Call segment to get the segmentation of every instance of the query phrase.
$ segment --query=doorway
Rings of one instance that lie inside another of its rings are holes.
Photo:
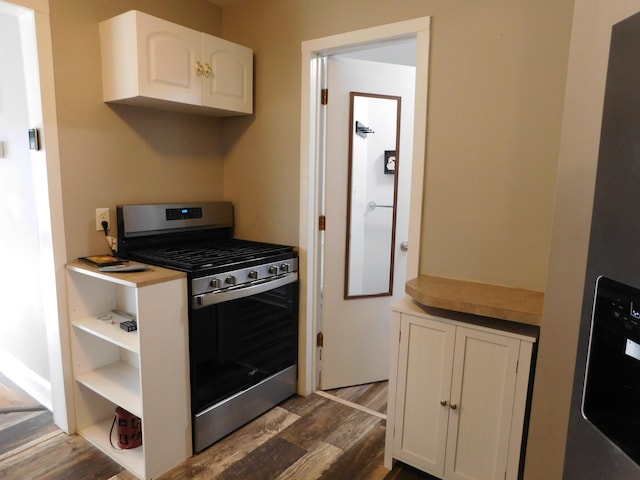
[[[323,343],[317,354],[318,388],[324,390],[388,380],[391,345],[391,305],[404,297],[408,249],[409,197],[411,186],[414,99],[415,91],[415,42],[413,38],[384,48],[397,63],[404,50],[414,54],[410,65],[391,63],[380,53],[375,61],[355,58],[356,54],[327,56],[329,99],[326,106],[326,140],[325,177],[318,187],[326,193],[320,207],[326,218],[327,227],[322,236],[323,257],[321,291],[321,311],[317,323],[317,330],[322,333]],[[385,152],[394,152],[394,170],[387,170]],[[373,59],[378,48],[370,48],[366,50]]]
[[[3,259],[3,268],[0,274],[0,289],[7,298],[2,300],[6,314],[0,320],[0,356],[3,360],[0,364],[5,374],[23,383],[29,383],[29,393],[45,405],[51,406],[50,393],[36,387],[41,383],[38,379],[48,378],[48,363],[42,295],[43,286],[40,264],[41,252],[46,245],[41,246],[38,221],[39,207],[38,196],[39,190],[35,183],[39,168],[38,159],[28,147],[26,135],[33,121],[29,111],[30,92],[27,87],[30,64],[35,56],[24,39],[34,34],[33,28],[23,19],[24,13],[16,8],[0,13],[0,38],[5,45],[13,44],[19,48],[3,49],[0,53],[0,63],[3,67],[0,77],[0,82],[3,86],[0,119],[2,150],[0,162],[0,224],[6,228],[6,234],[0,238],[0,246],[3,252],[12,252]]]
[[[406,278],[414,278],[418,272],[420,225],[422,206],[422,189],[424,174],[426,127],[428,52],[430,17],[425,17],[320,39],[303,42],[302,66],[301,169],[300,268],[302,280],[301,298],[300,393],[308,394],[319,386],[323,358],[321,345],[324,340],[319,334],[323,328],[323,281],[324,261],[323,252],[324,236],[319,224],[319,218],[323,213],[325,193],[324,180],[326,151],[324,134],[327,120],[323,108],[318,101],[326,76],[322,67],[325,57],[370,49],[374,47],[391,47],[395,44],[415,40],[415,92],[413,120],[412,156],[404,161],[410,161],[412,169],[408,211],[409,223]],[[342,284],[343,277],[326,280]],[[391,319],[391,309],[383,313],[387,319]],[[388,362],[381,369],[388,371]],[[334,222],[344,222],[338,217]],[[359,343],[367,339],[357,339]],[[402,283],[400,290],[405,291]]]
[[[69,431],[67,403],[71,391],[65,389],[63,369],[66,309],[64,282],[65,249],[52,56],[48,0],[14,0],[10,3],[0,0],[0,33],[4,44],[17,46],[2,52],[3,71],[0,83],[0,103],[3,107],[0,112],[0,168],[2,185],[0,196],[0,221],[9,229],[0,242],[6,254],[0,280],[6,314],[0,321],[0,362],[6,375],[47,408],[54,409],[54,420],[61,429]],[[29,144],[29,132],[32,128],[39,141],[39,146]]]

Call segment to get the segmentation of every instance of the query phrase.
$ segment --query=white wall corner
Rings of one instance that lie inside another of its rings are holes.
[[[31,396],[48,410],[53,411],[51,384],[26,366],[18,359],[0,347],[0,372]]]

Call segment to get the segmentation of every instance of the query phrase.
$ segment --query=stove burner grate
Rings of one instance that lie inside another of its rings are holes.
[[[187,246],[167,247],[135,250],[136,259],[169,267],[173,267],[188,271],[196,271],[213,267],[220,267],[235,264],[260,258],[265,258],[293,250],[292,247],[234,239],[227,241],[217,241],[212,243],[191,245]]]

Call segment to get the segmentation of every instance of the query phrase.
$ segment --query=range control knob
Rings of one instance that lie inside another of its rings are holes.
[[[258,279],[258,271],[256,270],[252,270],[248,272],[248,277],[251,279]]]
[[[277,274],[278,272],[278,267],[274,265],[273,265],[269,267],[268,272],[271,274]]]
[[[280,266],[280,270],[286,273],[288,273],[289,272],[291,267],[290,264],[286,263],[284,263]]]
[[[214,288],[220,288],[221,286],[221,282],[219,278],[212,278],[210,282],[210,286]]]
[[[225,280],[226,283],[232,285],[236,285],[237,283],[237,277],[233,275],[229,275]]]

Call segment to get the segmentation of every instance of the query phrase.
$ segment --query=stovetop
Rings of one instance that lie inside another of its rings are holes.
[[[164,267],[185,271],[193,278],[216,274],[297,257],[294,247],[239,239],[234,238],[234,218],[233,207],[230,202],[203,202],[198,203],[131,205],[117,206],[118,234],[118,252],[122,257]]]
[[[192,273],[234,269],[239,266],[248,266],[282,258],[288,258],[295,254],[293,247],[236,239],[232,239],[205,243],[136,250],[129,253],[130,258],[144,262],[177,269],[183,271]]]

